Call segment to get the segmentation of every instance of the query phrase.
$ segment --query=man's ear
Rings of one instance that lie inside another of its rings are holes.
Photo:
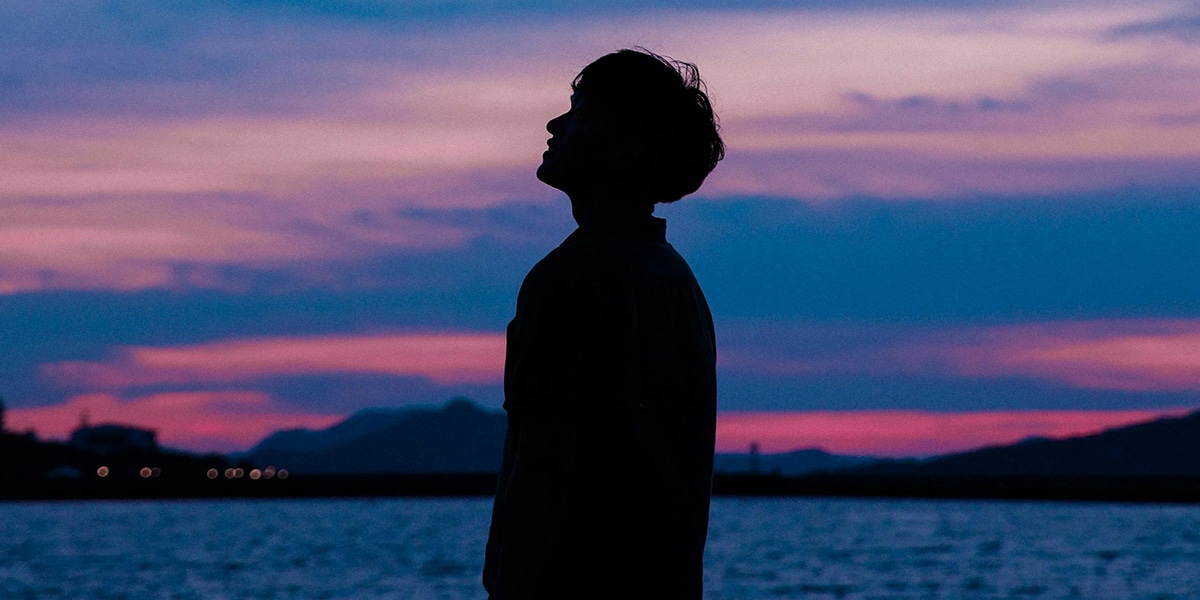
[[[642,176],[647,156],[647,147],[642,141],[630,141],[612,145],[609,150],[612,154],[609,162],[614,175],[629,177],[633,176],[638,177]]]

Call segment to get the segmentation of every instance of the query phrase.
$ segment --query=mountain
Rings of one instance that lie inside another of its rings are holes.
[[[245,455],[253,463],[288,468],[292,473],[352,474],[417,473],[492,473],[498,471],[507,422],[503,412],[486,410],[460,397],[439,408],[362,411],[323,431],[297,430],[276,432]],[[1080,437],[1064,439],[1031,438],[1012,445],[992,447],[920,460],[883,460],[866,457],[836,455],[814,449],[756,456],[758,472],[791,476],[822,472],[883,474],[1008,476],[1033,475],[1200,475],[1200,410],[1181,417],[1165,418]],[[717,454],[714,465],[715,472],[738,475],[754,471],[749,454]]]
[[[884,461],[856,470],[857,472],[938,475],[1104,475],[1130,476],[1183,475],[1200,476],[1200,410],[1184,416],[1165,418],[1109,430],[1093,435],[1062,439],[1031,438],[1008,446],[991,447],[916,461]]]
[[[714,472],[727,474],[776,473],[785,476],[793,476],[819,472],[834,472],[864,466],[875,462],[880,459],[859,456],[837,455],[818,449],[801,449],[792,452],[760,455],[755,457],[749,454],[717,454],[714,458]]]
[[[286,430],[275,432],[258,444],[251,452],[281,452],[318,451],[349,442],[357,438],[385,430],[398,424],[410,416],[408,411],[373,408],[361,411],[327,429],[316,431],[305,429]]]
[[[244,456],[253,463],[287,468],[292,473],[327,474],[442,473],[497,472],[499,468],[506,427],[504,412],[484,410],[465,398],[455,398],[440,408],[429,407],[397,410],[375,409],[364,410],[329,428],[317,431],[302,429],[276,432],[263,440]],[[864,465],[877,459],[832,454],[816,449],[804,449],[786,453],[760,455],[757,459],[757,471],[764,473],[777,473],[787,476],[823,471],[835,471]],[[717,454],[713,470],[721,473],[744,474],[754,471],[750,454]]]
[[[261,466],[270,465],[286,468],[293,473],[322,474],[455,473],[498,472],[506,429],[506,418],[503,412],[485,410],[465,398],[456,398],[439,408],[420,408],[391,411],[375,409],[360,412],[325,430],[293,430],[278,432],[265,439],[247,453],[248,460]]]

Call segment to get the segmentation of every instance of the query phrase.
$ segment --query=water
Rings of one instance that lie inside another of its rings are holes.
[[[1161,598],[1200,599],[1200,507],[1017,502],[813,499],[715,499],[706,562],[706,598],[713,600],[789,598],[898,599],[905,598]],[[54,503],[0,504],[0,599],[345,599],[394,598],[419,600],[485,598],[478,582],[491,502],[477,499],[391,499],[383,500],[308,500]]]

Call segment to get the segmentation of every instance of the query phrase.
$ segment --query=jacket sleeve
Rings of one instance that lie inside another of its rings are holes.
[[[568,427],[588,412],[590,402],[598,392],[604,367],[603,355],[606,351],[599,325],[605,322],[596,299],[573,281],[569,273],[561,273],[539,264],[527,277],[519,294],[516,315],[508,327],[504,387],[505,399],[504,408],[512,415],[553,421]]]

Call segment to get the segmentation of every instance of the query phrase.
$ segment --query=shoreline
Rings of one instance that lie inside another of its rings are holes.
[[[714,476],[713,497],[839,497],[917,499],[1040,500],[1057,501],[1200,504],[1200,476],[1027,475],[915,475],[822,473],[788,477],[771,474],[718,474]],[[0,482],[0,501],[307,498],[364,497],[492,497],[496,487],[496,475],[489,473],[429,474],[339,475],[293,475],[285,480],[209,479],[124,479],[70,478],[39,480],[11,480]]]

